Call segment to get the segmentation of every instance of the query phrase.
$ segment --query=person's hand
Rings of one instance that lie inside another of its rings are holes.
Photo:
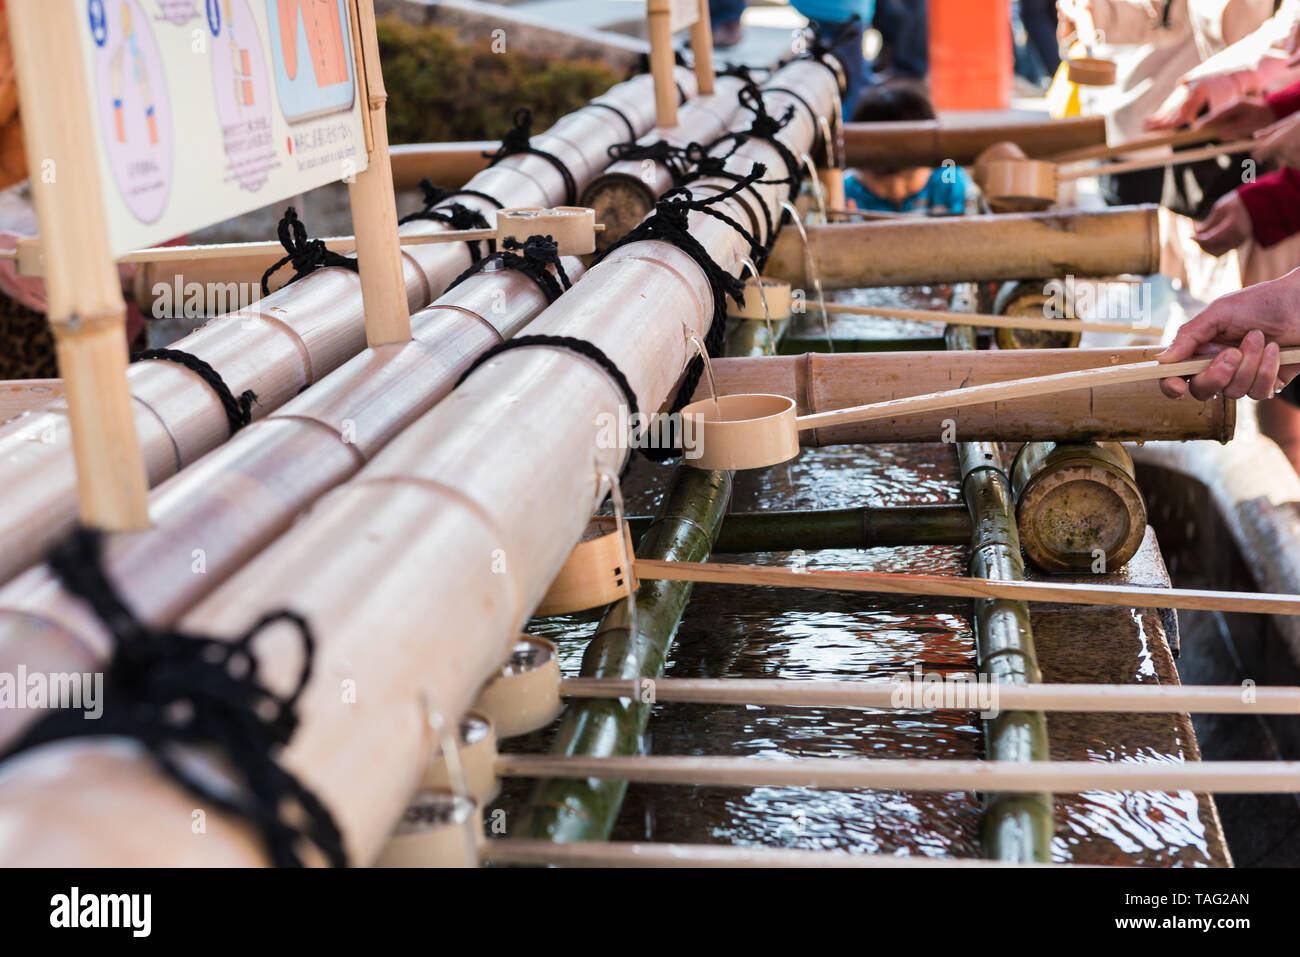
[[[1058,24],[1057,35],[1059,41],[1064,42],[1078,35],[1078,22],[1079,18],[1085,18],[1089,24],[1096,23],[1091,0],[1057,0],[1057,20]]]
[[[1261,129],[1254,134],[1257,144],[1252,151],[1253,156],[1260,161],[1272,160],[1287,166],[1300,166],[1300,112],[1286,117]]]
[[[1155,131],[1168,130],[1189,124],[1196,119],[1202,109],[1208,109],[1212,113],[1222,109],[1237,100],[1242,99],[1250,92],[1244,74],[1240,77],[1236,74],[1224,74],[1181,83],[1144,124],[1145,129]]]
[[[1239,246],[1252,235],[1252,223],[1246,206],[1235,190],[1226,194],[1215,203],[1206,219],[1198,225],[1192,237],[1205,252],[1213,256],[1220,256]]]
[[[1233,140],[1252,135],[1257,131],[1276,122],[1277,118],[1272,109],[1264,99],[1257,97],[1246,97],[1232,100],[1225,105],[1213,110],[1192,125],[1197,129],[1213,127],[1221,140]]]
[[[1295,307],[1300,291],[1300,268],[1280,278],[1225,295],[1179,329],[1171,345],[1155,358],[1162,363],[1180,362],[1195,356],[1215,356],[1209,368],[1187,380],[1177,377],[1161,379],[1161,387],[1167,396],[1175,399],[1187,394],[1204,401],[1221,392],[1230,398],[1248,397],[1266,400],[1300,373],[1300,365],[1279,366],[1280,349],[1300,345],[1300,311]]]

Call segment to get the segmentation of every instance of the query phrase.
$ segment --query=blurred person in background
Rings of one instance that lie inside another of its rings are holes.
[[[912,81],[924,80],[928,72],[928,35],[927,0],[877,0],[872,25],[882,36],[882,48],[874,63],[874,71],[884,83],[894,78]]]
[[[861,93],[874,82],[871,69],[865,59],[863,45],[865,25],[871,22],[875,14],[876,0],[791,0],[791,5],[809,20],[811,26],[821,43],[828,47],[843,64],[847,75],[848,86],[843,103],[843,115],[846,120],[852,116]]]
[[[736,46],[741,40],[743,33],[741,20],[746,7],[746,0],[709,0],[709,11],[714,47],[723,49]]]

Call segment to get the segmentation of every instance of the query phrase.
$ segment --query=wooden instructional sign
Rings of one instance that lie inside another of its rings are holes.
[[[78,0],[78,37],[93,125],[93,140],[113,255],[117,256],[357,174],[367,167],[367,138],[354,23],[346,0]]]

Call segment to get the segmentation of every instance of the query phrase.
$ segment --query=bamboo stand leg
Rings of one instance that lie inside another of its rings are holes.
[[[96,126],[86,99],[84,67],[78,50],[69,56],[68,42],[79,34],[73,5],[21,0],[8,4],[7,13],[15,38],[12,45],[22,98],[22,114],[32,190],[44,240],[50,321],[54,332],[59,369],[65,384],[83,522],[103,529],[130,530],[148,527],[147,481],[126,374],[125,306],[118,274],[113,263],[93,137]]]
[[[655,5],[653,1],[648,16],[648,27],[650,47],[650,63],[654,84],[656,104],[656,126],[662,129],[669,129],[677,126],[678,93],[674,81],[675,58],[673,49],[670,8],[666,2]]]
[[[365,315],[366,343],[371,347],[410,340],[410,316],[398,229],[395,195],[389,152],[386,122],[386,93],[381,70],[372,0],[362,0],[354,6],[359,61],[363,66],[369,116],[370,155],[367,169],[353,177],[348,187]]]
[[[691,43],[698,89],[698,95],[702,96],[714,94],[714,80],[713,45],[708,0],[698,0],[698,13],[696,21],[691,27]]]

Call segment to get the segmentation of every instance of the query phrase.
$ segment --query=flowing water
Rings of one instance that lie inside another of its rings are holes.
[[[975,648],[967,601],[697,584],[668,658],[667,677],[865,679],[924,671],[969,673],[975,669]],[[978,794],[784,788],[724,788],[631,784],[611,839],[717,843],[953,857],[980,856],[981,803]],[[971,711],[902,712],[855,709],[667,704],[656,707],[643,740],[643,750],[654,754],[800,757],[976,759],[984,756],[982,721]],[[960,501],[955,447],[941,443],[807,449],[796,460],[764,470],[736,474],[731,512],[954,503]],[[1217,816],[1209,800],[1189,793],[1088,793],[1056,797],[1054,857],[1058,861],[1159,866],[1225,863]],[[1151,611],[1035,606],[1032,624],[1045,681],[1171,682],[1177,679],[1158,615]],[[1198,758],[1190,724],[1184,715],[1051,715],[1048,720],[1053,760],[1181,761]],[[964,546],[903,547],[715,556],[718,560],[813,567],[965,575],[968,551]],[[576,675],[599,612],[535,622],[530,629],[558,641],[564,674]],[[653,513],[669,471],[639,460],[623,482],[630,514]],[[532,786],[512,780],[502,798],[508,821]],[[550,729],[507,743],[509,750],[545,750]],[[948,293],[938,289],[901,297],[911,306]],[[881,290],[870,297],[873,305],[899,296]]]
[[[807,232],[797,208],[788,201],[783,201],[781,205],[793,223],[800,237],[805,258],[806,279],[812,282],[819,307],[828,351],[835,352],[829,314],[822,304],[825,302],[819,267],[815,260]]]

